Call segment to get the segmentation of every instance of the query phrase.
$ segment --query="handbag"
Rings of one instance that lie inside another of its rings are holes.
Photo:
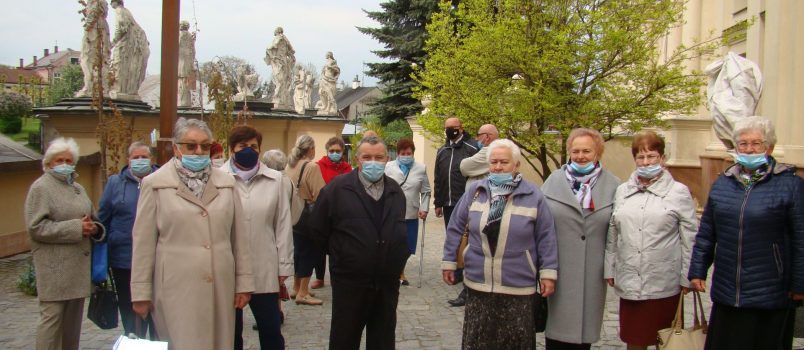
[[[118,327],[118,304],[115,285],[113,279],[109,277],[108,281],[93,285],[93,290],[89,302],[87,317],[101,329],[112,329]]]
[[[541,333],[545,331],[547,322],[548,312],[547,298],[543,297],[539,292],[535,293],[534,308],[534,315],[535,333]]]
[[[465,265],[464,260],[464,252],[467,248],[469,239],[468,234],[469,236],[469,224],[468,219],[464,228],[459,245],[457,249],[456,256],[456,261],[457,269],[463,269]],[[472,202],[474,202],[478,197],[480,191],[479,187],[474,194]]]
[[[708,327],[703,308],[700,293],[693,290],[694,323],[692,327],[688,328],[683,328],[683,309],[684,293],[680,296],[676,314],[671,327],[664,329],[658,330],[658,349],[667,350],[696,350],[704,348]]]
[[[139,338],[133,334],[128,336],[122,335],[118,337],[112,349],[115,350],[168,350],[168,342]],[[143,330],[145,320],[135,315],[135,333],[144,335],[145,334]],[[152,339],[159,339],[153,326],[149,329],[151,330]]]
[[[108,242],[92,242],[91,259],[91,281],[94,283],[102,283],[107,281],[109,267]]]
[[[312,235],[311,219],[314,206],[314,202],[308,202],[304,199],[304,204],[300,215],[296,224],[294,224],[293,229],[294,233],[310,238]],[[304,171],[309,162],[309,161],[303,164],[299,174],[299,177],[296,186],[297,191],[299,190]]]

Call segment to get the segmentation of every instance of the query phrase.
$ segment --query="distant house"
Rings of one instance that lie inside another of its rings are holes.
[[[355,78],[351,88],[346,88],[337,92],[335,97],[338,108],[338,113],[340,117],[350,121],[357,119],[363,116],[372,108],[371,104],[377,100],[382,93],[377,86],[367,87],[360,86],[360,82]]]
[[[23,58],[20,59],[20,68],[37,72],[41,76],[42,76],[46,83],[52,82],[54,78],[58,78],[63,67],[70,64],[74,64],[76,65],[80,63],[80,52],[68,48],[66,51],[59,51],[59,46],[54,46],[53,52],[50,52],[49,49],[43,49],[43,56],[40,58],[33,56],[33,62],[23,66]]]

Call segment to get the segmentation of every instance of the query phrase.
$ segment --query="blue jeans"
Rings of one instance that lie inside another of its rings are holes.
[[[407,228],[407,242],[410,254],[416,254],[417,249],[418,227],[418,219],[406,219],[405,221]]]

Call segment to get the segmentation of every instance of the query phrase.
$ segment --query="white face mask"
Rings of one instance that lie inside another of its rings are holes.
[[[218,159],[213,159],[211,160],[213,167],[218,168],[222,167],[225,162],[226,161],[222,158],[216,158]]]

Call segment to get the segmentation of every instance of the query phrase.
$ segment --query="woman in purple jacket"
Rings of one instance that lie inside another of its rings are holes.
[[[490,173],[488,179],[473,183],[457,204],[447,229],[442,268],[444,281],[450,285],[455,283],[456,254],[464,229],[468,229],[469,243],[464,252],[464,282],[468,290],[463,332],[463,349],[535,349],[534,295],[538,285],[541,296],[546,297],[554,293],[558,267],[557,246],[553,219],[543,194],[533,183],[524,180],[519,171],[521,156],[519,148],[510,140],[500,138],[489,145],[488,157]]]

